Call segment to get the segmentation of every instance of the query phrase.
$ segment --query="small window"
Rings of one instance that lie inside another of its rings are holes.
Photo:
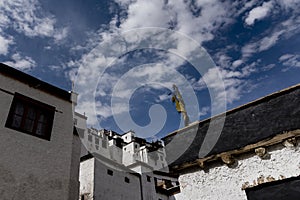
[[[130,181],[128,177],[124,177],[126,178],[124,179],[126,183],[130,183]]]
[[[106,140],[103,139],[102,142],[102,148],[107,148],[107,144]]]
[[[88,141],[91,142],[92,142],[92,135],[88,135]]]
[[[95,137],[95,144],[99,144],[99,138]]]
[[[5,126],[12,129],[32,135],[38,137],[48,140],[50,140],[53,123],[55,109],[54,107],[22,95],[17,93],[15,93],[10,109],[8,117]]]
[[[147,182],[151,182],[151,177],[147,175]]]
[[[113,176],[113,171],[109,169],[107,170],[107,174]]]
[[[138,148],[138,146],[139,145],[135,144],[135,148]]]
[[[300,193],[300,175],[299,177],[295,177],[284,179],[285,180],[274,181],[262,184],[251,188],[247,188],[246,191],[247,199],[250,200],[263,200],[267,199],[278,200],[292,200],[299,199]]]

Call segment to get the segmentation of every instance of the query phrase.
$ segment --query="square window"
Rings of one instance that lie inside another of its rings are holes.
[[[50,140],[53,123],[54,115],[55,111],[55,107],[46,104],[17,93],[15,93],[10,109],[8,117],[6,122],[5,127],[9,128],[25,133],[41,138],[48,140]]]
[[[124,179],[126,183],[130,183],[130,181],[128,177],[124,177],[126,178]]]
[[[147,175],[147,181],[150,182],[151,182],[151,177]]]
[[[113,176],[113,171],[109,169],[107,170],[107,174]]]
[[[163,158],[163,156],[160,156],[161,161],[165,160]]]

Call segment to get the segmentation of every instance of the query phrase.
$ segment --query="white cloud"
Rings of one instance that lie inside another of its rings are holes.
[[[273,5],[272,1],[268,1],[270,2],[265,2],[260,6],[253,8],[249,13],[245,20],[245,23],[248,25],[253,25],[255,22],[255,20],[260,20],[268,16],[269,13],[273,6]]]
[[[233,67],[235,68],[239,66],[243,63],[243,60],[235,60],[232,64]]]
[[[129,30],[133,28],[148,27],[166,27],[170,17],[167,10],[164,7],[164,1],[158,0],[154,0],[150,1],[146,0],[139,0],[129,5],[128,11],[128,16],[126,20],[121,24],[122,29],[127,30]]]
[[[292,68],[300,68],[300,55],[296,54],[285,54],[283,55],[278,59],[280,63],[283,63],[281,64],[287,68],[283,69],[283,71],[286,71]]]
[[[257,50],[262,51],[267,50],[276,44],[282,34],[286,33],[285,32],[284,30],[278,30],[280,31],[273,32],[270,36],[266,37],[265,37],[261,40],[259,44],[259,49]]]
[[[91,96],[85,95],[91,93],[103,97],[109,97],[112,91],[108,90],[117,82],[120,77],[112,75],[109,77],[101,76],[104,80],[99,90],[90,86],[98,82],[99,76],[111,62],[118,59],[114,53],[120,48],[124,48],[122,40],[112,43],[111,40],[114,36],[134,28],[157,27],[170,28],[192,38],[200,44],[205,41],[209,41],[213,39],[216,32],[234,22],[235,17],[249,9],[253,8],[248,14],[245,21],[249,25],[253,25],[256,20],[262,20],[271,13],[271,9],[274,5],[273,1],[263,3],[261,6],[257,6],[258,0],[247,1],[247,0],[230,2],[226,1],[210,0],[202,0],[194,1],[191,7],[191,1],[164,1],[156,0],[152,1],[140,0],[114,0],[126,11],[127,15],[122,15],[120,21],[120,27],[115,26],[117,17],[114,17],[107,28],[100,31],[98,40],[99,46],[86,54],[79,60],[72,63],[72,75],[74,75],[74,66],[80,67],[80,72],[83,76],[76,80],[76,85],[83,93],[82,102],[90,102]],[[256,38],[252,40],[242,48],[242,54],[241,58],[233,61],[225,52],[230,48],[224,47],[224,53],[222,50],[215,56],[220,67],[209,69],[195,87],[196,90],[201,90],[204,83],[210,84],[210,86],[219,92],[217,98],[220,100],[226,96],[228,104],[240,98],[244,91],[249,85],[244,79],[255,73],[259,72],[258,65],[259,61],[246,65],[242,65],[255,53],[268,50],[270,48],[292,31],[297,32],[297,28],[290,28],[290,23],[295,21],[295,14],[293,19],[287,20],[286,24],[279,24],[272,29],[262,38]],[[158,65],[153,65],[152,68],[137,69],[131,72],[129,80],[136,81],[162,82],[168,86],[177,81],[165,81],[177,78],[171,70],[166,70]],[[173,39],[175,47],[174,52],[178,49],[181,49],[182,57],[189,55],[195,50],[188,40],[179,40],[175,34],[165,35],[161,34],[156,36],[160,38],[149,38],[153,44],[153,48],[169,39]],[[183,63],[183,59],[178,56],[166,56],[162,63],[167,67],[177,68]],[[130,90],[132,82],[123,82],[123,90],[118,92],[119,98],[127,97],[131,92]],[[129,42],[125,48],[134,49],[135,42],[141,39],[141,35],[137,36],[133,34],[126,38]],[[223,86],[215,82],[218,69],[224,79],[224,85],[227,92],[221,91]],[[109,110],[109,105],[104,105],[104,111],[101,115],[108,117],[112,114]],[[158,102],[168,97],[164,95],[159,97]],[[199,10],[198,16],[193,14],[192,11]],[[124,106],[120,106],[120,112],[123,111]],[[145,30],[145,38],[149,35]]]
[[[18,53],[16,53],[12,55],[12,60],[14,61],[9,61],[3,62],[6,64],[15,68],[22,70],[29,70],[35,67],[36,65],[35,61],[31,58],[27,56],[23,57]]]
[[[191,6],[189,1],[163,1],[157,0],[153,1],[139,0],[135,1],[125,0],[116,0],[128,14],[122,17],[120,26],[116,28],[116,17],[111,20],[108,31],[104,30],[100,30],[100,36],[99,47],[84,55],[80,60],[69,63],[72,69],[76,66],[80,67],[79,72],[81,75],[75,82],[77,88],[81,93],[80,101],[85,105],[90,105],[90,99],[95,97],[92,95],[98,95],[102,98],[110,97],[111,93],[111,88],[120,78],[111,74],[109,78],[102,76],[101,88],[96,89],[90,86],[97,83],[99,76],[110,62],[119,58],[112,56],[122,45],[124,41],[112,42],[111,39],[116,35],[133,28],[156,27],[169,28],[170,26],[175,30],[193,39],[197,45],[191,43],[193,40],[182,40],[175,34],[163,35],[165,34],[156,34],[154,38],[149,38],[154,49],[156,44],[164,43],[167,40],[173,40],[174,49],[164,49],[169,50],[174,53],[166,56],[161,61],[157,61],[157,65],[154,64],[150,67],[144,67],[142,70],[137,67],[127,75],[128,80],[118,86],[124,89],[119,89],[117,94],[119,98],[125,98],[131,95],[132,84],[139,82],[160,83],[164,85],[157,84],[153,87],[167,87],[171,88],[173,83],[183,87],[184,83],[174,71],[185,61],[179,56],[186,57],[191,56],[195,48],[199,47],[202,42],[212,40],[215,32],[233,22],[235,12],[231,12],[232,8],[229,2],[221,2],[217,0],[203,1],[197,1],[194,6],[194,9],[201,9],[199,16],[193,15]],[[150,34],[145,31],[144,36],[136,36],[133,34],[126,38],[127,42],[127,48],[134,49],[135,41],[142,39],[138,37],[147,38]],[[113,114],[108,111],[108,105],[104,105],[104,114],[99,111],[101,115],[107,117]],[[237,82],[235,78],[227,78],[226,84],[231,85],[236,84],[231,81]],[[115,109],[121,112],[126,112],[124,104]],[[160,102],[167,97],[165,95],[159,97]],[[181,55],[175,55],[179,48]],[[218,88],[221,94],[222,87],[220,84]],[[85,113],[94,112],[91,108]],[[75,71],[71,70],[72,77]],[[202,114],[207,110],[201,110]],[[94,119],[88,122],[95,122]],[[229,75],[234,77],[234,74]]]
[[[56,20],[53,15],[47,13],[42,9],[38,0],[3,0],[0,4],[0,19],[3,19],[0,23],[0,29],[4,30],[9,27],[10,27],[23,34],[29,37],[48,37],[60,40],[67,36],[67,29],[61,28],[55,28]]]
[[[3,54],[1,55],[5,55],[7,54],[9,50],[9,46],[14,43],[12,37],[6,37],[1,35],[1,30],[0,33],[0,55]]]

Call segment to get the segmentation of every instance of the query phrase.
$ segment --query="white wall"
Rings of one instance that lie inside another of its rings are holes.
[[[194,172],[183,174],[180,176],[179,180],[181,188],[181,193],[175,195],[176,200],[197,200],[201,199],[206,200],[245,200],[247,199],[245,191],[240,188],[247,182],[252,185],[255,180],[257,184],[257,180],[260,176],[264,176],[264,180],[270,176],[278,180],[282,176],[287,178],[300,175],[300,150],[299,146],[295,148],[287,148],[280,144],[270,150],[270,159],[263,160],[254,154],[249,157],[245,156],[238,160],[238,166],[234,168],[230,168],[225,165],[220,165],[215,167],[209,168],[208,172],[201,170]]]
[[[16,80],[0,75],[0,87],[11,92],[17,92],[34,99],[56,107],[59,112],[55,112],[53,125],[50,142],[40,138],[4,127],[8,115],[13,96],[0,90],[0,110],[1,114],[0,121],[0,156],[1,160],[0,165],[0,181],[0,189],[1,199],[5,200],[8,199],[69,199],[70,188],[76,188],[76,186],[72,187],[71,174],[72,169],[71,165],[72,157],[73,125],[73,121],[72,106],[71,102],[66,101],[19,82]]]
[[[95,200],[141,200],[140,185],[140,181],[138,176],[129,173],[120,169],[118,170],[110,168],[100,162],[96,160],[95,161]],[[107,174],[107,169],[111,169],[113,172],[112,176]],[[125,177],[129,178],[129,183],[125,183]]]
[[[80,196],[83,195],[89,199],[92,199],[94,195],[94,165],[94,158],[91,158],[80,163],[80,171],[79,175],[80,187]]]
[[[121,136],[121,138],[125,141],[123,142],[130,143],[131,142],[134,136],[134,133],[130,131],[128,132]]]

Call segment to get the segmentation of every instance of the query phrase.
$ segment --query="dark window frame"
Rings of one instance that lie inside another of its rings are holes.
[[[147,176],[147,182],[151,182],[151,176],[147,175],[146,178]]]
[[[28,97],[18,93],[15,93],[14,96],[5,125],[5,127],[34,136],[40,138],[50,141],[53,125],[55,111],[55,107],[52,106],[39,101]],[[19,119],[18,124],[15,124],[18,117]],[[22,112],[17,110],[18,108],[22,110]]]
[[[296,176],[298,177],[294,177],[286,178],[282,180],[273,181],[265,183],[263,183],[257,186],[249,188],[246,188],[245,192],[246,192],[247,199],[251,200],[251,199],[255,200],[256,199],[280,199],[291,200],[298,199],[300,192],[300,176]]]
[[[125,177],[124,180],[126,183],[130,183],[130,179],[127,177]]]
[[[109,169],[107,169],[107,174],[111,176],[113,176],[113,171]]]

